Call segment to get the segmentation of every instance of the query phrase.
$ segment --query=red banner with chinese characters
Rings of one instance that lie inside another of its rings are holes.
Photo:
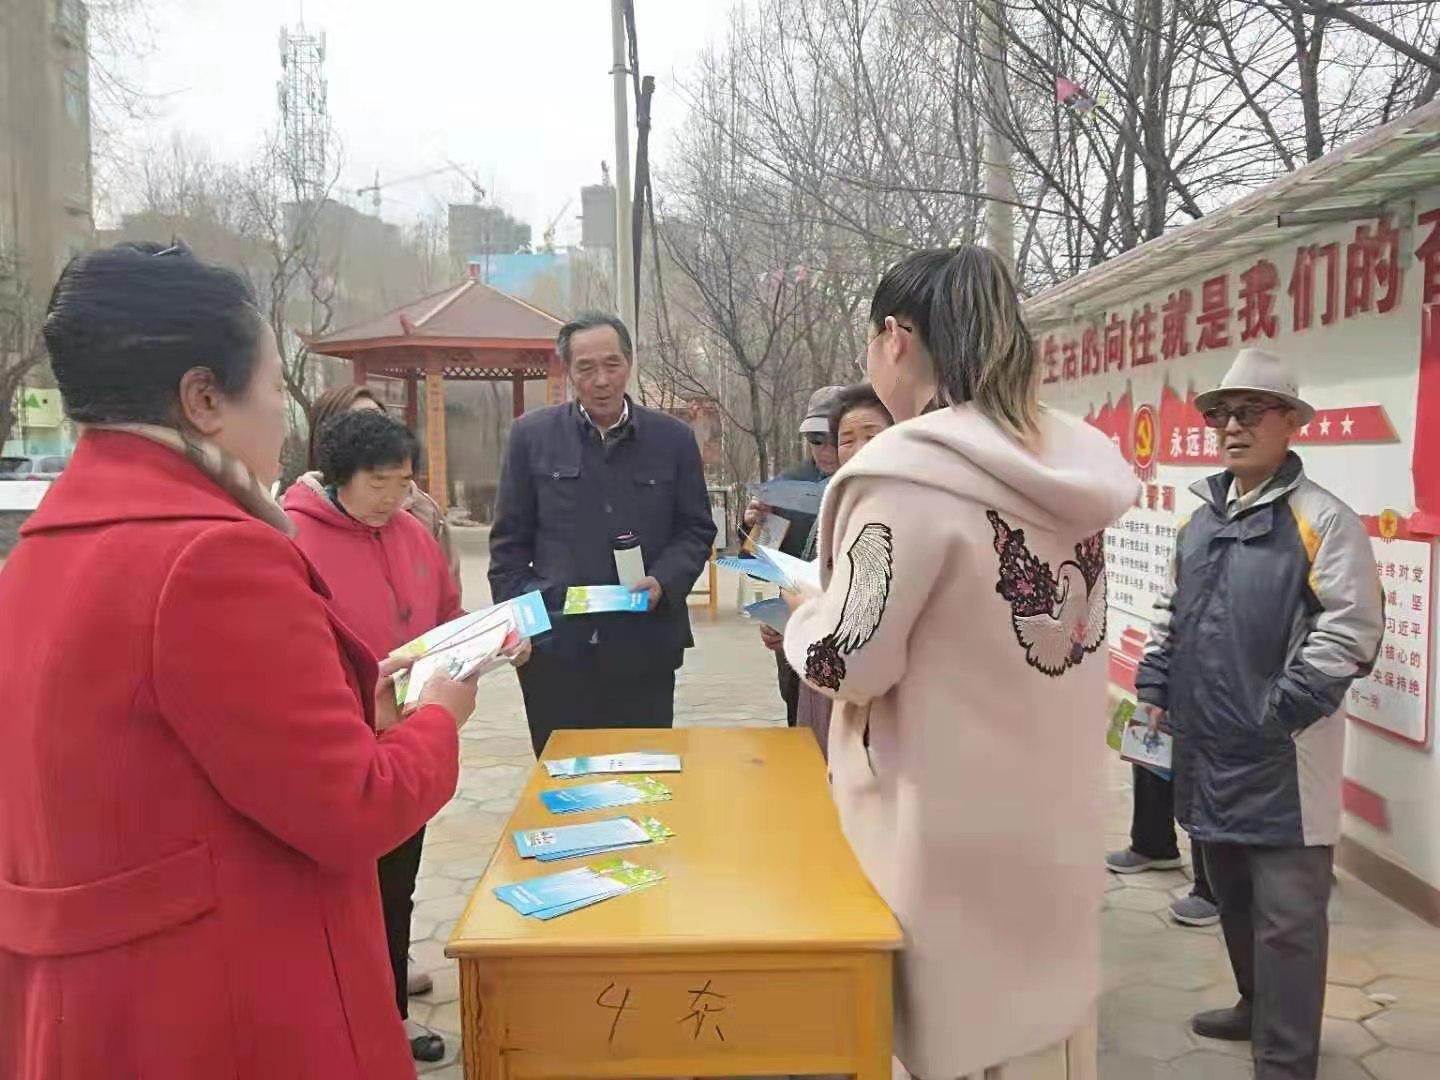
[[[1380,515],[1361,518],[1371,536],[1376,568],[1385,594],[1385,632],[1379,655],[1370,676],[1355,681],[1347,694],[1350,719],[1380,731],[1414,748],[1425,749],[1430,743],[1430,661],[1433,618],[1431,603],[1435,548],[1428,538],[1415,534],[1413,522],[1390,510]]]
[[[1440,536],[1440,303],[1426,303],[1422,309],[1421,324],[1421,343],[1412,465],[1416,511],[1412,519],[1412,528],[1418,533],[1428,536]],[[1440,299],[1440,284],[1437,284],[1437,299]],[[1429,291],[1429,281],[1427,277],[1427,295]]]
[[[1288,252],[1272,251],[1238,272],[1222,271],[1197,283],[1175,288],[1157,308],[1152,300],[1111,309],[1083,325],[1049,333],[1039,342],[1042,385],[1070,383],[1179,362],[1191,356],[1220,351],[1229,353],[1248,345],[1262,347],[1286,333],[1296,334],[1358,318],[1389,315],[1401,309],[1406,261],[1401,252],[1402,230],[1388,213],[1370,222],[1357,223],[1348,239],[1298,245]],[[1414,251],[1422,278],[1422,303],[1440,301],[1440,209],[1420,215],[1417,224],[1426,234]]]
[[[1163,388],[1158,411],[1158,430],[1155,459],[1166,465],[1219,465],[1221,460],[1219,432],[1206,426],[1196,405],[1193,385],[1182,399],[1167,383]],[[1358,405],[1349,407],[1318,410],[1312,421],[1301,429],[1294,440],[1298,445],[1334,445],[1399,442],[1399,438],[1384,408],[1379,405]],[[1133,454],[1135,432],[1130,430],[1132,413],[1129,388],[1121,401],[1125,410],[1107,403],[1099,412],[1087,417],[1089,422],[1111,437],[1129,461],[1138,465]],[[1136,416],[1153,414],[1148,406],[1142,405]],[[1437,363],[1440,363],[1440,340],[1436,340]],[[1440,483],[1437,483],[1437,507],[1440,507]],[[1440,381],[1440,369],[1435,377]]]

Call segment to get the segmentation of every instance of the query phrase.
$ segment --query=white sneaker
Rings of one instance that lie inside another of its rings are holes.
[[[407,992],[409,996],[423,995],[431,992],[434,988],[433,979],[430,974],[418,968],[411,956],[407,964]]]

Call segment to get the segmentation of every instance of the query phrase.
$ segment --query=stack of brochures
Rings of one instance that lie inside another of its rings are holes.
[[[660,872],[639,866],[620,858],[610,860],[540,878],[494,888],[495,896],[524,916],[545,920],[653,885],[665,878]]]
[[[811,597],[820,595],[822,591],[820,570],[818,562],[808,562],[787,554],[777,549],[761,545],[755,545],[753,558],[726,556],[715,560],[718,565]]]
[[[635,592],[622,585],[591,585],[587,586],[572,586],[567,589],[563,611],[566,616],[617,612],[626,613],[643,613],[649,609],[649,593],[643,590]]]
[[[674,835],[673,831],[654,817],[640,818],[621,817],[590,823],[533,830],[517,831],[513,835],[517,850],[522,858],[534,858],[542,862],[605,854],[637,846],[662,843]]]
[[[547,760],[543,764],[551,778],[561,779],[597,774],[652,773],[650,772],[673,773],[682,771],[681,760],[678,755],[649,752],[630,752],[609,755]]]
[[[551,624],[540,592],[535,591],[444,624],[394,650],[392,656],[418,658],[410,669],[397,675],[395,681],[397,703],[407,708],[416,706],[428,679],[441,670],[456,679],[477,677],[504,665],[523,639],[528,639],[549,631]]]
[[[540,798],[546,809],[557,814],[573,813],[614,808],[629,805],[667,801],[671,798],[671,792],[663,783],[648,776],[582,785],[573,788],[541,791]]]

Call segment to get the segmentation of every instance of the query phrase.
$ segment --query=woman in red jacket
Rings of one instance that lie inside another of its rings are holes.
[[[362,409],[333,417],[316,433],[320,481],[292,485],[283,502],[297,528],[296,542],[331,588],[333,608],[379,659],[409,641],[462,614],[459,592],[442,549],[426,528],[403,509],[410,495],[419,447],[408,428],[379,410]],[[412,902],[424,840],[424,823],[415,833],[378,861],[381,899],[397,1004],[416,1060],[437,1061],[444,1056],[443,1038],[409,1018],[407,960]]]
[[[394,1080],[415,1075],[390,994],[374,864],[444,805],[458,782],[457,724],[473,710],[474,686],[440,680],[427,685],[422,707],[401,721],[370,649],[328,608],[320,579],[288,536],[289,521],[264,492],[278,474],[287,405],[276,343],[239,275],[195,260],[183,248],[139,244],[81,256],[65,268],[51,301],[43,331],[68,414],[86,428],[69,467],[31,519],[0,576],[0,745],[0,1075],[9,1080],[91,1080],[96,1077]]]

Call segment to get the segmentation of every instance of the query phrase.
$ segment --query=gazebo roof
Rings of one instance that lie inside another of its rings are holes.
[[[313,352],[350,359],[362,356],[384,363],[401,357],[377,357],[376,351],[404,352],[407,356],[434,350],[463,350],[473,355],[486,351],[534,351],[549,355],[563,322],[551,315],[474,279],[408,303],[375,319],[349,326],[323,336],[304,339]]]

